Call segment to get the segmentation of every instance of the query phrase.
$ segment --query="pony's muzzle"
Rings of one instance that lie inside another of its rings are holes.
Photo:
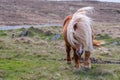
[[[76,52],[78,56],[79,55],[82,55],[83,53],[83,48],[81,44],[79,48]]]
[[[76,51],[77,55],[82,55],[83,54],[83,50],[80,50]]]

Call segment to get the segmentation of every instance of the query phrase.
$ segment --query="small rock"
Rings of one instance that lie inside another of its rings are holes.
[[[45,35],[48,36],[52,35],[52,32],[51,31],[47,31],[46,30]]]
[[[111,43],[116,46],[119,45],[119,42],[116,41],[116,42]]]
[[[23,31],[19,36],[19,37],[28,36],[28,31],[26,30],[27,31]]]
[[[106,30],[101,30],[101,32],[104,32]]]
[[[60,73],[56,73],[56,76],[59,77],[62,75]]]
[[[60,38],[60,34],[56,34],[52,39],[53,40],[58,40]]]

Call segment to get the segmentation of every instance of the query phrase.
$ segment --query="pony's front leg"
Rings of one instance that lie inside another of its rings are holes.
[[[78,68],[80,67],[80,63],[81,55],[79,55],[76,53],[76,49],[73,49],[74,53],[75,64],[75,68],[79,69]]]
[[[66,49],[67,57],[67,63],[70,64],[71,64],[71,58],[70,54],[71,48],[69,45],[66,45]]]
[[[85,57],[84,68],[90,69],[91,68],[91,64],[90,55],[91,54],[90,51],[85,51]]]

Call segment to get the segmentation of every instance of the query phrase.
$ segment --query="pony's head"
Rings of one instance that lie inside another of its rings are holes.
[[[83,45],[79,45],[76,47],[76,51],[77,55],[82,55],[84,51],[83,50]]]

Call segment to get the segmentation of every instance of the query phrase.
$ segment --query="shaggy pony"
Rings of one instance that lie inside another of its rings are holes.
[[[86,68],[90,68],[91,66],[90,55],[93,49],[93,30],[91,26],[92,20],[89,16],[88,18],[88,14],[89,14],[93,13],[94,9],[93,7],[85,7],[81,8],[78,10],[72,15],[70,15],[65,18],[63,26],[64,26],[63,29],[63,33],[66,47],[67,57],[67,62],[70,63],[71,63],[71,59],[70,52],[71,48],[73,49],[74,53],[75,64],[75,68],[80,68],[80,66],[84,66]],[[81,56],[84,52],[85,54],[85,59],[84,64],[81,64]]]

